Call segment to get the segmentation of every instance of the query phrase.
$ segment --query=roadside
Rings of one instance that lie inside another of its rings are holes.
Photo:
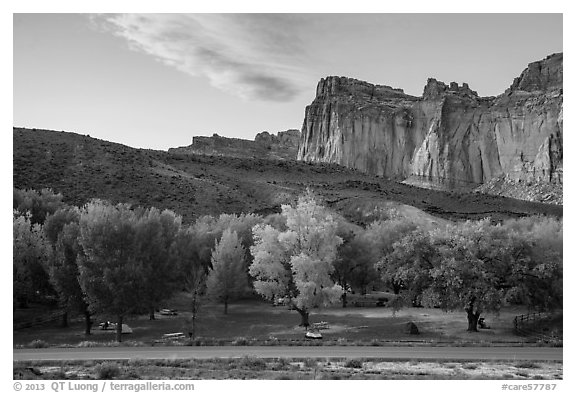
[[[122,361],[14,362],[13,379],[80,379],[165,380],[254,379],[266,380],[291,379],[307,380],[312,379],[414,379],[455,380],[478,379],[529,380],[554,380],[563,378],[563,362],[526,361],[506,362],[490,362],[418,361],[382,361],[374,359],[331,359],[291,358],[263,359],[251,357],[244,357],[235,359],[151,360],[138,360]]]

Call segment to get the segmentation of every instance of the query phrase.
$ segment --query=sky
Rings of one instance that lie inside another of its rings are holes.
[[[466,82],[482,96],[501,94],[529,63],[563,50],[563,14],[80,14],[52,14],[13,14],[13,126],[70,131],[139,148],[161,149],[189,145],[193,136],[218,134],[222,136],[250,139],[263,130],[273,133],[302,126],[305,108],[314,98],[319,79],[331,75],[345,76],[403,89],[408,94],[420,96],[427,79],[432,77],[445,82]]]

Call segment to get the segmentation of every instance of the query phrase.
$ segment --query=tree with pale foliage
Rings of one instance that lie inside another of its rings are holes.
[[[224,304],[224,314],[227,314],[229,302],[238,298],[247,291],[248,283],[244,267],[244,263],[245,251],[236,232],[226,229],[223,233],[221,239],[217,241],[211,257],[212,269],[209,273],[207,280],[207,296],[219,302]]]
[[[282,205],[282,214],[286,219],[286,230],[276,229],[269,225],[258,225],[253,228],[255,243],[250,249],[254,259],[249,271],[254,280],[253,284],[256,291],[268,300],[284,298],[292,308],[301,315],[301,326],[309,327],[309,313],[311,308],[325,306],[337,302],[343,293],[343,289],[331,279],[338,247],[343,241],[337,234],[337,223],[327,209],[319,203],[317,197],[309,191],[298,198],[297,206]]]
[[[18,303],[19,307],[24,308],[28,307],[28,302],[39,295],[46,295],[52,291],[45,268],[47,262],[51,257],[52,250],[48,241],[42,229],[42,225],[31,223],[31,215],[28,213],[22,215],[14,211],[13,220],[13,300]]]

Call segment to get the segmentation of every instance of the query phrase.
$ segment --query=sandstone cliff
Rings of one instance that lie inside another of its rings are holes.
[[[284,160],[296,160],[300,135],[300,130],[279,131],[277,135],[271,134],[265,131],[256,135],[254,141],[235,138],[220,137],[217,133],[210,137],[204,136],[199,136],[193,137],[192,144],[188,146],[168,149],[170,153],[198,154],[218,156],[225,156],[245,158],[264,158]]]
[[[562,203],[562,105],[563,101],[562,80],[562,54],[554,54],[541,61],[531,63],[503,94],[496,97],[481,97],[465,83],[461,85],[453,82],[448,85],[433,79],[429,79],[420,98],[408,95],[401,90],[342,77],[329,77],[319,82],[315,100],[306,109],[298,156],[300,160],[336,163],[386,177],[402,180],[409,184],[432,188],[469,190],[477,188],[481,191],[534,200]],[[534,189],[546,189],[545,194],[528,195],[523,190],[528,185]]]

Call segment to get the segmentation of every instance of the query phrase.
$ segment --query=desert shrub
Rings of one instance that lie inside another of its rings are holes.
[[[231,344],[237,346],[243,346],[248,345],[248,339],[244,337],[239,337],[234,340],[233,340]]]
[[[277,380],[293,380],[304,379],[297,373],[290,373],[284,372],[282,373],[274,374],[272,377],[272,379]]]
[[[515,367],[518,368],[531,369],[540,368],[542,367],[538,364],[532,361],[523,361],[515,364]]]
[[[84,348],[97,347],[102,345],[97,342],[91,341],[83,341],[79,343],[78,342],[77,347],[82,348]]]
[[[275,363],[274,368],[277,370],[282,370],[289,369],[291,365],[291,363],[285,358],[278,358]]]
[[[30,342],[28,346],[31,348],[45,348],[49,347],[49,344],[46,342],[42,340],[36,339],[38,340],[32,340],[34,341]]]
[[[275,346],[280,344],[278,338],[271,336],[263,343],[264,345]]]
[[[337,373],[329,372],[327,373],[323,373],[321,374],[319,379],[326,380],[340,380],[345,379],[344,375]]]
[[[370,342],[370,345],[373,346],[382,346],[383,344],[380,340],[376,339],[372,339]]]
[[[318,363],[316,359],[310,358],[306,358],[303,363],[305,367],[312,368],[316,367]]]
[[[106,362],[99,364],[95,367],[96,375],[96,379],[112,379],[118,377],[121,373],[120,368],[117,363]]]
[[[461,367],[464,369],[473,370],[478,368],[478,365],[473,363],[467,363],[469,364],[465,364]]]
[[[251,357],[245,357],[241,359],[240,364],[241,367],[246,368],[252,370],[258,370],[258,371],[266,369],[267,365],[265,361],[263,359]]]
[[[350,359],[345,363],[345,367],[352,368],[362,368],[363,364],[363,362],[357,359]]]

